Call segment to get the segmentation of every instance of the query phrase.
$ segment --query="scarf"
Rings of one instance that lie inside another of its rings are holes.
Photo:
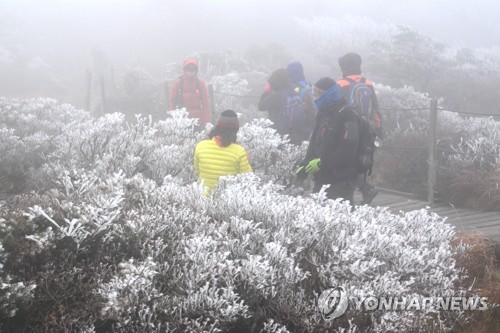
[[[339,86],[337,85],[333,85],[330,89],[325,92],[321,97],[316,100],[315,99],[315,103],[319,112],[324,112],[330,110],[332,107],[341,102],[342,98],[339,91]]]

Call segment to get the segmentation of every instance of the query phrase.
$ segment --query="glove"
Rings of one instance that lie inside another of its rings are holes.
[[[320,169],[320,158],[316,158],[316,159],[311,160],[306,167],[305,170],[309,175],[313,175],[317,173]]]
[[[265,92],[266,92],[270,93],[272,90],[271,86],[268,82],[265,87]]]
[[[305,170],[305,166],[303,165],[299,167],[298,167],[295,172],[295,176],[296,176],[298,180],[304,180],[306,179],[308,175],[306,171]]]

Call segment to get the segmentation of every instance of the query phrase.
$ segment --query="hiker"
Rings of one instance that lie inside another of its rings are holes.
[[[188,113],[188,118],[199,118],[198,126],[204,127],[211,119],[211,108],[208,95],[208,91],[205,82],[197,77],[199,65],[197,59],[189,57],[183,61],[183,73],[173,84],[170,91],[169,100],[169,104],[170,110],[185,108]]]
[[[382,139],[383,135],[382,122],[382,118],[379,112],[377,97],[372,82],[361,75],[361,66],[362,60],[359,54],[351,52],[339,58],[338,62],[344,77],[336,82],[340,88],[340,92],[350,106],[354,108],[358,113],[369,121],[378,138]],[[368,178],[366,174],[360,174],[357,181],[357,186],[362,194],[363,199],[361,204],[369,204],[378,195],[378,190],[368,182]]]
[[[316,123],[311,137],[306,155],[301,165],[296,172],[298,179],[305,179],[309,175],[314,175],[314,185],[313,192],[317,192],[325,185],[331,185],[326,191],[327,197],[331,199],[341,198],[345,200],[349,200],[352,207],[354,206],[353,196],[355,188],[355,182],[359,173],[358,169],[357,152],[360,134],[359,129],[359,117],[354,109],[348,106],[340,94],[339,87],[332,78],[324,77],[317,81],[313,88],[313,92],[318,113],[316,117]]]
[[[281,135],[289,134],[288,125],[288,118],[286,115],[286,105],[291,86],[290,76],[286,68],[281,68],[276,70],[271,74],[265,87],[265,91],[261,96],[258,106],[259,111],[268,111],[269,115],[269,118],[273,123],[272,127]]]
[[[233,110],[225,110],[220,116],[215,125],[209,133],[209,139],[201,141],[197,144],[194,155],[194,166],[199,178],[203,183],[206,188],[205,194],[207,195],[214,189],[218,182],[219,177],[227,175],[235,175],[252,171],[245,148],[236,143],[237,139],[237,133],[239,129],[239,123],[237,115]]]
[[[287,112],[289,124],[290,138],[291,143],[299,145],[304,141],[309,140],[314,125],[317,112],[312,93],[312,86],[310,82],[306,81],[302,64],[297,61],[295,61],[287,65],[287,70],[289,74],[291,82],[291,94],[288,98],[287,103]]]

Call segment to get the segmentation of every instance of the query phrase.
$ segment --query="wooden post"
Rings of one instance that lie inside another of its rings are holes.
[[[101,111],[101,115],[103,115],[105,114],[106,104],[106,100],[105,83],[104,76],[101,76],[101,103],[102,108]]]
[[[429,131],[428,152],[428,196],[427,194],[429,204],[434,203],[434,190],[436,182],[436,169],[435,154],[435,150],[437,139],[437,99],[432,99],[430,105]]]
[[[215,104],[214,93],[213,84],[209,84],[208,87],[208,91],[211,108],[211,117],[210,122],[214,123],[215,111]]]
[[[111,65],[110,70],[110,75],[111,87],[114,93],[116,94],[118,89],[117,88],[115,80],[114,66],[113,68]]]
[[[91,91],[92,85],[91,87],[92,81],[92,74],[90,70],[88,69],[87,68],[86,75],[86,87],[87,89],[84,106],[86,111],[90,111],[91,107]]]

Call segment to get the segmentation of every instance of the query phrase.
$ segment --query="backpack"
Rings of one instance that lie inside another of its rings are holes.
[[[337,112],[351,115],[355,120],[356,118],[359,128],[359,134],[358,145],[355,158],[356,167],[359,174],[364,174],[366,176],[371,174],[374,162],[374,154],[375,150],[378,145],[376,139],[376,133],[371,124],[365,117],[360,116],[354,108],[345,105]],[[330,116],[324,125],[319,128],[318,135],[325,137],[329,131],[333,131],[333,135],[339,135],[339,131],[343,125],[343,121]],[[345,117],[350,118],[350,115]]]
[[[377,146],[376,139],[377,135],[373,127],[366,117],[361,116],[358,114],[357,116],[359,120],[359,131],[360,135],[358,145],[357,156],[358,168],[360,173],[366,175],[370,176],[372,171],[374,160],[374,153]]]
[[[176,95],[174,101],[174,106],[176,109],[180,109],[184,107],[183,93],[184,85],[184,81],[183,76],[180,76],[179,79]],[[200,90],[200,94],[201,94],[200,83],[198,78],[196,78],[196,87],[199,92]],[[200,102],[201,104],[201,99]]]
[[[345,78],[345,80],[349,81],[349,88],[347,96],[347,104],[352,107],[357,111],[359,115],[367,119],[371,119],[372,115],[372,90],[367,86],[365,77],[361,77],[358,83],[351,78]]]
[[[289,130],[293,133],[310,134],[313,128],[314,124],[314,120],[309,111],[305,107],[303,100],[305,94],[311,91],[311,87],[310,83],[306,82],[301,82],[301,83],[293,85],[287,97],[286,102],[285,114],[288,119],[288,126]]]

